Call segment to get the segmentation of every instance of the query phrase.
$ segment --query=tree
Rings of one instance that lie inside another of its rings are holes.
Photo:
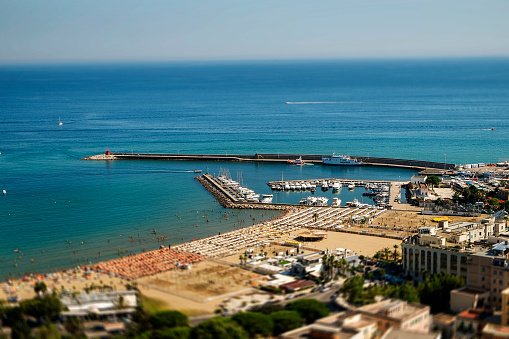
[[[39,331],[35,337],[38,339],[60,339],[61,337],[60,331],[58,329],[55,325],[50,323],[51,324],[39,326]]]
[[[64,329],[71,334],[76,337],[79,337],[84,335],[84,327],[82,321],[78,318],[67,318],[67,319],[64,324]]]
[[[339,264],[340,262],[341,272],[344,277],[345,273],[345,272],[349,265],[349,263],[346,259],[342,258],[341,260],[340,258]]]
[[[115,309],[121,310],[124,309],[128,308],[128,306],[126,302],[124,297],[121,295],[119,295],[114,301],[114,305]]]
[[[378,269],[379,275],[380,273],[381,280],[383,285],[385,285],[385,280],[386,270],[382,267]]]
[[[313,217],[315,224],[317,221],[319,216],[318,213],[313,213],[312,217]]]
[[[496,198],[492,198],[487,200],[487,203],[495,208],[498,208],[500,205],[500,203],[498,199]]]
[[[27,323],[23,321],[16,321],[11,328],[11,337],[14,339],[27,339],[31,338],[30,333],[31,333],[31,329]]]
[[[398,257],[398,254],[397,249],[400,247],[396,244],[392,247],[394,247],[394,251],[393,256],[394,260],[396,261]]]
[[[151,316],[149,320],[152,325],[154,329],[170,328],[175,327],[184,327],[189,326],[189,322],[188,317],[184,314],[178,311],[174,310],[168,310],[162,311],[156,313]]]
[[[431,185],[432,188],[440,185],[440,181],[438,177],[434,175],[429,175],[426,180],[426,184]]]
[[[387,247],[386,247],[382,249],[383,253],[383,255],[387,261],[389,259],[390,251],[391,250]]]
[[[364,279],[360,275],[356,275],[346,280],[340,290],[343,295],[350,304],[362,304]]]
[[[47,286],[44,282],[40,281],[42,282],[36,282],[34,285],[34,289],[35,293],[39,294],[40,291],[43,294],[47,292]]]
[[[384,294],[390,296],[390,297],[404,300],[408,302],[419,302],[419,295],[417,290],[412,282],[408,282],[401,285],[391,285],[387,286]]]
[[[464,286],[465,283],[463,278],[453,275],[441,272],[432,276],[423,283],[419,285],[418,290],[421,303],[431,306],[431,313],[437,313],[449,310],[450,296],[450,291],[457,288]]]
[[[250,337],[254,338],[258,335],[265,337],[269,336],[272,332],[273,325],[272,320],[269,316],[261,313],[249,312],[244,312],[242,313],[238,313],[233,316],[232,320],[236,322],[248,333]]]
[[[300,327],[302,322],[301,318],[298,312],[294,311],[280,311],[269,314],[272,320],[273,324],[273,336],[277,336],[282,333],[289,331],[296,328]]]
[[[267,304],[262,304],[254,306],[251,310],[251,312],[256,312],[265,314],[269,314],[280,311],[284,310],[284,306],[282,304],[278,303],[269,303]]]
[[[190,335],[190,339],[221,339],[225,338],[238,339],[247,339],[248,336],[245,330],[239,325],[235,322],[230,319],[226,319],[218,317],[208,320],[203,322],[192,328]]]
[[[40,320],[49,320],[54,319],[61,313],[62,309],[62,305],[60,300],[58,297],[49,295],[39,299],[35,299],[25,300],[20,302],[20,307],[24,314],[32,316]]]
[[[312,323],[316,320],[322,318],[326,316],[330,313],[329,309],[325,305],[325,304],[315,299],[301,299],[289,303],[286,305],[286,309],[292,311],[296,311],[304,320],[308,324]]]
[[[160,330],[154,331],[152,335],[151,336],[152,338],[165,339],[186,339],[190,337],[191,328],[189,327],[175,327],[171,328],[165,328]]]
[[[335,261],[335,259],[333,255],[330,255],[328,259],[328,264],[327,264],[329,269],[328,271],[329,275],[329,279],[333,279],[334,275]]]

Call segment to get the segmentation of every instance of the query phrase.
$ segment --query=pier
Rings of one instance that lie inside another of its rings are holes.
[[[265,154],[255,153],[254,155],[222,154],[187,154],[147,153],[115,153],[107,151],[107,154],[102,154],[81,158],[84,160],[155,160],[178,161],[212,161],[235,162],[261,162],[286,163],[290,160],[294,160],[300,157],[306,162],[316,164],[322,164],[322,155],[286,154]],[[403,168],[422,171],[428,169],[445,170],[443,171],[455,169],[456,165],[451,163],[389,158],[349,156],[352,158],[363,163],[362,166],[373,166]]]
[[[224,208],[253,209],[285,210],[292,207],[301,206],[297,204],[282,204],[272,203],[250,202],[240,200],[232,190],[226,185],[224,185],[214,177],[208,174],[204,174],[195,178],[195,179],[201,183],[205,189],[211,193]]]

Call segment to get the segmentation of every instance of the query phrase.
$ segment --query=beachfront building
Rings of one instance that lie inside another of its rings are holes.
[[[487,324],[483,327],[481,335],[481,339],[497,339],[508,338],[509,328],[509,327],[505,326],[501,326],[497,324],[493,324],[489,323],[490,324]]]
[[[297,255],[297,262],[294,262],[291,264],[290,273],[294,275],[304,276],[308,274],[319,276],[319,271],[323,268],[322,261],[324,255],[334,256],[334,260],[339,261],[343,259],[347,261],[347,266],[351,267],[355,267],[359,265],[359,259],[357,254],[351,250],[342,248],[337,248],[333,250],[321,251],[307,254]]]
[[[377,324],[377,329],[379,333],[383,334],[392,327],[409,332],[422,333],[429,333],[431,324],[430,307],[426,305],[411,303],[397,299],[387,299],[374,304],[369,304],[358,308],[357,311],[364,315],[376,320]]]
[[[294,275],[303,276],[310,274],[314,275],[319,276],[319,271],[321,270],[322,264],[323,252],[313,252],[315,253],[303,254],[297,256],[297,261],[292,263],[290,270],[290,274]]]
[[[410,333],[407,331],[401,329],[391,328],[379,339],[400,339],[404,338],[421,339],[443,339],[441,333],[437,332],[433,333]]]
[[[430,274],[437,274],[441,272],[452,274],[465,278],[468,284],[469,280],[468,267],[472,254],[479,252],[482,248],[477,248],[474,245],[480,241],[486,241],[491,237],[500,235],[506,228],[505,221],[496,221],[495,218],[486,218],[479,222],[462,222],[449,225],[447,221],[440,222],[440,227],[423,227],[419,228],[418,233],[403,240],[402,245],[402,262],[405,273],[417,279],[422,279],[424,271]]]
[[[443,232],[449,235],[448,240],[450,242],[456,243],[469,242],[474,242],[489,239],[490,237],[497,236],[506,231],[506,225],[505,221],[500,221],[496,222],[495,218],[486,218],[478,222],[460,222],[449,225],[447,225],[443,228]]]
[[[435,335],[425,336],[429,333],[431,318],[429,312],[429,306],[417,304],[410,304],[404,301],[397,299],[388,299],[377,303],[364,306],[354,311],[332,315],[318,320],[312,324],[281,334],[280,338],[292,339],[302,338],[335,339],[347,338],[352,339],[393,338],[407,338],[412,337],[426,339],[440,338]],[[388,334],[393,331],[391,335]]]
[[[471,255],[471,260],[469,261],[468,288],[487,291],[489,292],[489,305],[495,309],[500,309],[504,305],[503,300],[503,293],[509,286],[509,241],[496,244],[489,250],[479,251]]]
[[[348,313],[339,315],[335,314],[318,320],[314,323],[282,334],[278,337],[288,339],[306,338],[327,339],[338,339],[342,338],[357,339],[370,339],[378,337],[376,321],[369,317],[363,315],[357,312],[350,312]]]
[[[138,291],[128,290],[125,291],[95,292],[64,295],[60,298],[63,306],[63,307],[68,309],[62,312],[62,317],[86,317],[92,313],[97,315],[101,318],[115,317],[120,316],[128,316],[133,313],[138,305]]]
[[[454,247],[446,245],[445,238],[436,234],[436,229],[429,227],[424,227],[419,229],[419,234],[406,238],[402,243],[402,260],[403,268],[406,274],[411,276],[415,279],[424,279],[424,272],[431,274],[437,274],[441,272],[461,276],[467,279],[467,261],[471,252],[460,246]]]

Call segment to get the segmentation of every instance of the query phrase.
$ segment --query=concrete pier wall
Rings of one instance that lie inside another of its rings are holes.
[[[313,163],[322,163],[322,155],[284,154],[261,154],[257,153],[253,155],[217,154],[177,154],[155,153],[111,153],[110,156],[102,154],[83,158],[85,160],[147,160],[202,161],[224,161],[273,162],[278,162],[285,163],[289,160],[293,160],[302,157],[303,160]],[[359,157],[351,156],[351,158],[362,161],[364,166],[375,166],[405,168],[419,170],[423,170],[427,168],[432,168],[442,170],[448,170],[453,169],[457,166],[451,163],[424,161],[418,160],[400,159],[373,157]]]

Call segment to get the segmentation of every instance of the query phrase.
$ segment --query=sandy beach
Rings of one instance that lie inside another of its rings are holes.
[[[212,313],[224,299],[240,294],[253,292],[256,281],[262,277],[250,271],[233,266],[239,263],[239,256],[248,248],[255,254],[265,252],[269,258],[293,248],[281,245],[288,241],[297,241],[300,233],[317,230],[316,225],[321,225],[321,232],[325,234],[324,239],[316,242],[300,242],[305,252],[319,251],[338,248],[350,249],[358,254],[371,257],[378,251],[386,247],[392,250],[394,245],[400,245],[402,240],[381,236],[386,235],[402,238],[416,231],[419,226],[436,224],[431,220],[437,216],[423,216],[416,212],[386,211],[369,224],[342,224],[332,213],[344,213],[344,210],[316,209],[297,209],[271,222],[267,222],[198,241],[177,245],[170,250],[164,248],[102,263],[90,270],[78,269],[63,271],[45,275],[37,275],[3,284],[0,293],[0,299],[7,299],[9,295],[17,295],[21,299],[33,298],[35,294],[33,287],[36,281],[44,281],[51,291],[67,290],[79,292],[92,286],[106,286],[115,290],[124,290],[126,284],[136,282],[141,293],[145,296],[161,301],[164,307],[180,310],[188,314]],[[481,218],[451,217],[452,222],[477,220]],[[357,232],[365,234],[354,234],[345,232]],[[124,278],[118,275],[125,271]],[[309,224],[315,227],[303,227]],[[342,228],[334,228],[340,224]],[[323,223],[328,220],[330,224]]]

